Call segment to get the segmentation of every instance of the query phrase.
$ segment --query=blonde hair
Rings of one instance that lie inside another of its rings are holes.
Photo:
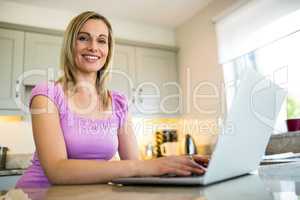
[[[86,11],[73,18],[69,24],[64,34],[64,39],[61,54],[60,60],[60,64],[64,74],[57,82],[62,83],[64,88],[72,88],[76,85],[77,81],[75,76],[77,67],[75,62],[74,55],[75,44],[78,34],[80,30],[86,22],[90,19],[102,20],[106,25],[108,29],[108,47],[109,49],[106,61],[103,67],[97,72],[97,76],[95,85],[98,95],[99,93],[100,99],[104,109],[108,108],[110,104],[110,99],[109,92],[106,86],[109,76],[111,68],[110,64],[112,59],[114,43],[113,34],[111,25],[107,19],[103,16],[95,12],[91,11]]]

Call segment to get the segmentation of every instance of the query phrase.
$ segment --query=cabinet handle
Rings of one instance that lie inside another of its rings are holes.
[[[141,104],[142,102],[143,104],[143,99],[142,98],[139,99]]]
[[[137,94],[138,98],[137,96],[138,100],[138,103],[142,104],[143,102],[143,98],[141,97],[143,90],[142,88],[139,88]]]
[[[19,96],[19,88],[20,90],[19,85],[19,80],[16,80],[16,92],[15,97],[18,98]]]

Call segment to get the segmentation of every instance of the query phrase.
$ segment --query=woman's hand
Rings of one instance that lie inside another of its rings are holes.
[[[191,157],[195,162],[199,164],[206,169],[208,166],[210,157],[201,155],[192,155],[192,157]]]
[[[195,155],[191,156],[172,156],[164,157],[156,159],[144,161],[140,161],[142,162],[140,166],[140,171],[139,175],[142,176],[158,176],[166,174],[173,174],[179,176],[190,176],[191,174],[202,175],[205,173],[207,165],[209,160],[206,158],[202,156],[198,155]]]

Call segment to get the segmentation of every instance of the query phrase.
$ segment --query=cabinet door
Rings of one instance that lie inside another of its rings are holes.
[[[136,86],[137,93],[136,106],[140,113],[145,114],[177,114],[179,111],[179,91],[177,70],[176,63],[176,53],[162,50],[146,48],[136,48],[136,74],[137,88]]]
[[[23,83],[26,85],[34,85],[41,81],[54,80],[57,78],[59,70],[60,59],[60,55],[62,44],[63,38],[59,36],[48,35],[44,34],[32,33],[25,33],[25,42],[24,73],[25,77]]]
[[[23,57],[23,52],[24,32],[4,29],[0,29],[0,88],[0,109],[9,110],[17,110],[18,108],[15,102],[15,97],[19,96],[18,92],[16,92],[18,87],[17,79],[21,75],[22,71]]]
[[[135,109],[133,104],[131,103],[135,100],[133,98],[134,93],[133,89],[135,84],[135,74],[134,76],[135,70],[134,72],[135,64],[135,48],[131,46],[123,45],[116,45],[115,48],[113,61],[113,65],[111,73],[111,79],[108,84],[109,89],[121,92],[127,96],[129,105],[131,112],[135,112],[134,109]]]

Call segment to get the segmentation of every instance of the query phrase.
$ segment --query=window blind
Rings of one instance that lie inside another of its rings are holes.
[[[259,48],[269,43],[294,32],[300,30],[300,0],[251,0],[226,15],[227,16],[220,17],[215,21],[219,50],[219,63],[223,64],[243,55]]]

